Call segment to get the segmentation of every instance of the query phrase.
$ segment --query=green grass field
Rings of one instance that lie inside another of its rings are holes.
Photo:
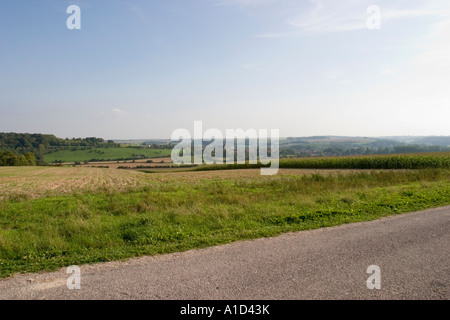
[[[106,160],[130,159],[138,155],[144,155],[145,158],[165,157],[170,156],[172,150],[168,149],[135,148],[124,147],[119,148],[95,148],[91,150],[77,150],[73,151],[69,150],[62,150],[51,153],[44,156],[44,161],[51,163],[55,161],[70,162],[77,162],[88,161],[92,159]]]
[[[0,184],[3,190],[16,189],[13,194],[0,198],[0,277],[6,277],[18,272],[31,272],[54,269],[70,265],[115,260],[136,256],[166,253],[227,243],[239,240],[278,235],[285,232],[311,229],[379,218],[385,216],[450,204],[450,169],[390,170],[323,170],[281,169],[279,174],[272,176],[260,176],[258,169],[199,172],[180,172],[152,174],[111,169],[79,168],[50,168],[19,169],[15,168],[0,168]],[[118,187],[117,180],[125,186]]]

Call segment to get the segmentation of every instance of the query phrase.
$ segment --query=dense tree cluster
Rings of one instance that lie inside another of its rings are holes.
[[[19,165],[29,165],[44,164],[43,158],[44,154],[63,149],[74,148],[114,147],[118,147],[120,145],[111,140],[104,141],[104,139],[92,137],[84,138],[63,139],[55,137],[54,135],[42,134],[14,133],[0,133],[0,152],[1,157],[0,162],[0,166]]]
[[[30,152],[28,152],[22,155],[12,151],[6,151],[0,150],[0,166],[35,166],[37,163],[36,158],[34,154]]]

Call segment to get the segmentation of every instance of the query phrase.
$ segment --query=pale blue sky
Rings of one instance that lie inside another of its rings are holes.
[[[450,5],[445,1],[393,0],[304,1],[300,0],[71,0],[0,0],[0,132],[52,133],[61,137],[77,137],[96,136],[108,139],[168,138],[177,127],[193,130],[193,120],[202,120],[204,129],[253,128],[280,129],[280,136],[345,135],[372,136],[401,135],[450,135]],[[73,3],[81,7],[81,30],[68,30],[66,8]],[[381,30],[369,30],[366,25],[369,5],[377,5],[381,10]]]

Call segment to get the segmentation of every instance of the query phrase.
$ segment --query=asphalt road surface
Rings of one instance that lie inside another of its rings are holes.
[[[0,281],[0,299],[188,299],[234,299],[238,300],[297,299],[450,299],[450,206],[388,217],[377,220],[309,231],[285,234],[277,237],[246,241],[181,253],[131,259],[126,261],[80,266],[80,289],[68,289],[67,267],[53,273],[23,274]],[[378,270],[367,273],[369,266],[378,266]],[[371,286],[380,286],[372,289],[368,288],[368,278]]]

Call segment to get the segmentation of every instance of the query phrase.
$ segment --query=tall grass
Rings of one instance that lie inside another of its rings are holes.
[[[431,156],[415,155],[397,155],[393,156],[361,157],[326,158],[289,159],[281,160],[280,163],[280,168],[306,168],[329,169],[413,169],[436,168],[441,168],[450,169],[450,156],[439,156],[435,155]]]

